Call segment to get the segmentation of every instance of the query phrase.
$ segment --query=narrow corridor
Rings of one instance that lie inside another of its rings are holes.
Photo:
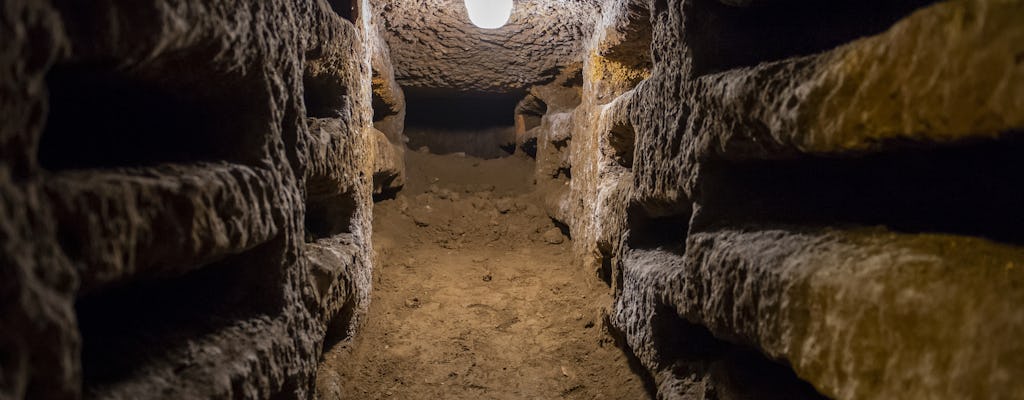
[[[597,278],[574,265],[569,242],[536,203],[537,195],[531,192],[532,160],[519,156],[490,160],[408,152],[409,185],[397,198],[377,203],[374,210],[374,243],[379,262],[366,326],[352,343],[343,342],[326,353],[318,381],[319,393],[353,398],[442,399],[641,399],[646,397],[641,378],[631,372],[625,356],[605,330],[601,309],[610,306],[609,288]]]

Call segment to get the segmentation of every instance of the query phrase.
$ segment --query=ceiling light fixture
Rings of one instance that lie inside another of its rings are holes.
[[[508,21],[512,12],[513,4],[513,0],[464,0],[467,11],[470,19],[473,24],[480,28],[487,29],[496,29],[505,25]]]

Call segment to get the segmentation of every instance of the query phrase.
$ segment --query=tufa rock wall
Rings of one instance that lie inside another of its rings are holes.
[[[590,0],[572,0],[555,2],[546,0],[517,0],[508,24],[496,30],[479,29],[470,22],[462,0],[380,0],[381,15],[386,25],[386,37],[396,63],[395,68],[397,79],[405,87],[434,88],[451,88],[467,91],[490,92],[504,92],[550,82],[555,79],[564,67],[577,62],[597,10]]]
[[[356,330],[370,293],[370,206],[374,187],[395,187],[404,169],[388,143],[401,140],[401,123],[392,121],[386,140],[372,128],[373,92],[380,85],[390,91],[384,103],[399,116],[404,108],[379,36],[366,1],[133,1],[109,0],[85,6],[72,1],[12,1],[0,9],[0,65],[5,72],[0,79],[0,204],[0,283],[0,398],[305,398],[311,396],[318,358],[324,347]]]
[[[1024,373],[1024,314],[1015,307],[1024,297],[1024,237],[1019,233],[1024,195],[1017,172],[1024,139],[1024,2],[992,0],[817,2],[804,1],[614,0],[604,2],[592,37],[586,43],[578,98],[563,102],[542,96],[565,86],[536,86],[516,110],[521,148],[536,155],[538,184],[547,188],[549,214],[570,227],[578,260],[608,282],[617,299],[607,321],[642,365],[661,398],[1024,398],[1024,387],[1016,377]]]

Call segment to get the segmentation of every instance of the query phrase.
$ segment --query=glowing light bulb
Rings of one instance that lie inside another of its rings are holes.
[[[509,20],[513,6],[513,0],[464,0],[467,11],[470,19],[473,24],[480,28],[487,29],[496,29],[505,25]]]

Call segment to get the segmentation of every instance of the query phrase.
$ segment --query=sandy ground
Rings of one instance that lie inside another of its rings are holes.
[[[515,157],[491,160],[412,153],[407,156],[409,183],[400,196],[375,205],[374,238],[378,261],[368,322],[353,341],[340,343],[325,354],[318,379],[318,393],[321,398],[383,399],[649,399],[640,378],[630,371],[626,357],[603,328],[602,309],[610,306],[609,288],[593,275],[574,266],[568,242],[539,207],[532,192],[532,161]]]

